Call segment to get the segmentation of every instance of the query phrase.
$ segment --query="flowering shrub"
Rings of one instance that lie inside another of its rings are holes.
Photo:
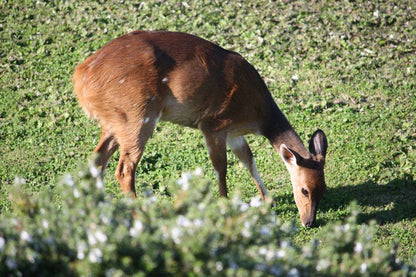
[[[11,194],[13,213],[0,215],[0,275],[104,275],[108,276],[143,275],[241,276],[288,275],[292,276],[317,275],[406,275],[415,274],[412,268],[395,260],[394,248],[391,253],[384,252],[370,243],[375,230],[371,224],[358,226],[355,222],[355,210],[346,223],[328,226],[321,236],[320,243],[315,240],[302,248],[291,244],[290,233],[297,230],[292,222],[283,222],[272,212],[270,203],[262,203],[259,198],[254,198],[247,204],[237,196],[227,200],[214,197],[209,183],[203,180],[201,172],[184,173],[180,179],[169,187],[172,198],[147,192],[137,200],[126,199],[118,200],[111,199],[105,194],[104,187],[96,169],[92,166],[88,169],[80,171],[77,177],[68,175],[63,178],[56,201],[51,201],[50,191],[43,191],[31,197],[18,187]]]

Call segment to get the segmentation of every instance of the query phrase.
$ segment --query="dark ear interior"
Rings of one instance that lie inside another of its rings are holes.
[[[312,154],[316,155],[320,155],[319,154],[325,157],[326,155],[328,144],[327,139],[325,134],[322,130],[318,129],[312,136],[310,141],[309,142],[309,150]]]

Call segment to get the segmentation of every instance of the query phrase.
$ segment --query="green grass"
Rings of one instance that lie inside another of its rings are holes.
[[[416,182],[415,178],[416,158],[416,54],[416,4],[412,1],[353,2],[341,1],[333,3],[321,2],[312,4],[308,1],[268,2],[261,1],[223,2],[198,1],[194,3],[181,1],[149,1],[142,5],[127,1],[0,1],[0,211],[10,210],[7,189],[18,176],[25,179],[32,192],[48,186],[52,191],[63,174],[74,170],[86,161],[98,140],[99,128],[83,114],[72,91],[71,78],[74,66],[113,38],[137,29],[159,29],[188,32],[202,37],[240,53],[256,67],[265,80],[280,107],[290,120],[305,142],[318,127],[327,133],[329,144],[326,171],[328,190],[318,215],[318,224],[324,226],[329,222],[342,219],[348,214],[347,205],[355,200],[362,209],[361,222],[367,222],[374,218],[379,224],[377,244],[389,246],[398,241],[400,258],[410,262],[416,254]],[[198,131],[179,127],[168,123],[160,123],[149,142],[138,171],[138,189],[151,188],[162,194],[165,184],[185,171],[201,167],[213,182],[212,189],[216,190],[215,179],[201,135]],[[298,219],[287,173],[280,158],[264,138],[249,136],[248,140],[254,153],[264,182],[277,202],[276,211],[286,220]],[[249,175],[230,152],[228,180],[231,195],[240,190],[246,200],[258,193]],[[120,196],[121,192],[113,175],[117,158],[116,154],[110,163],[105,180],[108,193]],[[299,244],[309,241],[321,228],[300,229],[294,240]],[[299,79],[295,84],[291,79],[295,74]]]

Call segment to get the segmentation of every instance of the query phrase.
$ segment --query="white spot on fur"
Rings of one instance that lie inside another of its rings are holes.
[[[125,82],[125,78],[123,78],[118,82],[121,84],[123,84]]]
[[[163,83],[167,83],[169,81],[168,77],[164,77],[162,80]]]
[[[156,125],[161,117],[162,113],[163,112],[159,112],[159,113],[156,118],[149,117],[143,118],[142,118],[138,121],[143,124],[153,123],[152,124],[154,129]]]

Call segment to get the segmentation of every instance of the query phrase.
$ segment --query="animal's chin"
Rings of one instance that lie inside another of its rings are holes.
[[[314,218],[312,219],[302,221],[301,219],[301,223],[303,227],[310,228],[315,226],[315,220]]]

